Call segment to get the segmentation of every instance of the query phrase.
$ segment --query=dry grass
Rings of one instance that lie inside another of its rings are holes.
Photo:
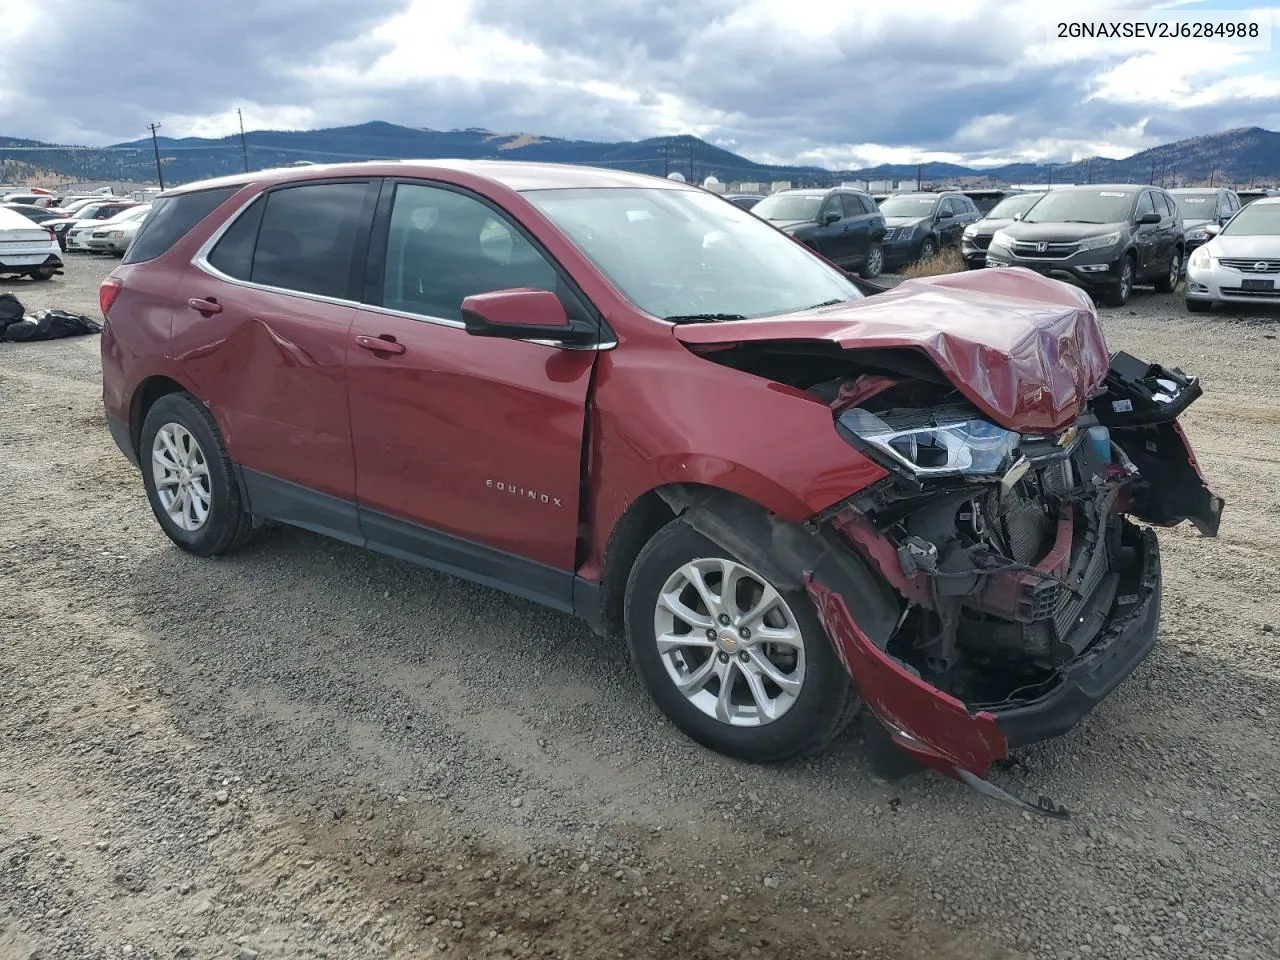
[[[965,265],[960,251],[952,246],[941,249],[930,261],[918,261],[908,265],[900,271],[903,276],[909,279],[955,273],[965,270]]]

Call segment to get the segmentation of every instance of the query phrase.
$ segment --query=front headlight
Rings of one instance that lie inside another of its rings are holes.
[[[106,238],[113,239],[117,239],[123,236],[123,231],[111,231],[106,234]]]
[[[1082,252],[1110,247],[1119,243],[1121,235],[1118,231],[1109,234],[1096,237],[1088,238],[1080,242],[1078,252]]]
[[[886,455],[914,476],[1000,477],[1004,475],[1015,457],[1020,439],[1019,435],[982,419],[956,415],[950,420],[946,415],[936,418],[927,412],[911,411],[883,417],[860,408],[854,408],[844,412],[839,418],[840,425],[876,450]]]
[[[997,230],[993,235],[990,244],[991,247],[997,247],[1010,250],[1012,249],[1013,240],[1011,236],[1003,230]]]
[[[962,235],[964,239],[968,239],[976,236],[977,232],[976,225],[970,225],[965,228]]]
[[[1201,268],[1206,268],[1210,266],[1212,261],[1208,248],[1205,245],[1196,249],[1191,255],[1188,262],[1188,267]]]
[[[1188,232],[1187,237],[1188,240],[1201,241],[1207,241],[1210,235],[1205,229],[1197,229]]]
[[[881,242],[889,242],[895,236],[896,230],[895,228],[887,228]]]

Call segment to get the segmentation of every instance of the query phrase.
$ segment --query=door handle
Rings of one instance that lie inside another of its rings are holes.
[[[213,297],[208,298],[192,298],[188,300],[189,307],[207,317],[222,312],[222,307]]]
[[[376,353],[397,354],[405,353],[405,346],[399,343],[390,335],[385,334],[378,337],[359,335],[354,338],[357,346]]]

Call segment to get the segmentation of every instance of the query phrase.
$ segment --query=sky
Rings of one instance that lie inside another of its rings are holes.
[[[242,108],[247,129],[305,129],[379,120],[432,129],[474,128],[613,141],[690,132],[761,162],[813,164],[835,169],[936,160],[982,164],[1124,156],[1164,142],[1248,125],[1280,130],[1280,38],[1267,50],[1280,24],[1280,7],[1252,7],[1264,31],[1251,45],[1202,40],[1055,39],[1052,22],[1106,19],[1108,10],[1141,11],[1166,19],[1248,7],[1240,2],[1074,2],[1069,5],[1036,0],[916,0],[908,4],[841,0],[445,0],[0,0],[7,43],[0,65],[0,135],[99,146],[143,137],[154,120],[167,136],[221,136],[238,131],[236,109]]]

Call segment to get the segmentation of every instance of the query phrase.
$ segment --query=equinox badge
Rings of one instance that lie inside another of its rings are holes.
[[[508,483],[486,480],[486,487],[512,495],[526,498],[532,501],[557,507],[562,507],[560,498]]]

